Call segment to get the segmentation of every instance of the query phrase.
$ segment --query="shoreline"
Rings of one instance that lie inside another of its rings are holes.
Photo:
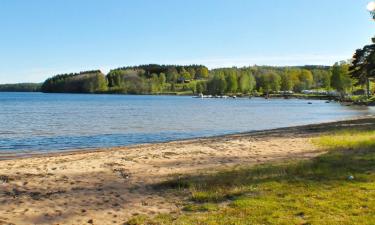
[[[335,124],[339,124],[348,122],[352,121],[356,121],[370,119],[375,119],[375,116],[372,115],[368,116],[363,116],[346,119],[338,120],[327,122],[315,123],[303,125],[292,126],[269,129],[249,131],[220,135],[203,137],[198,137],[165,141],[146,143],[134,144],[121,146],[111,147],[89,148],[76,149],[66,150],[50,150],[50,152],[46,151],[45,153],[41,152],[29,153],[0,153],[0,162],[6,160],[26,159],[29,158],[51,157],[80,154],[102,152],[115,151],[121,149],[129,149],[138,148],[161,144],[188,143],[192,143],[202,141],[216,140],[222,138],[241,137],[251,136],[259,134],[269,134],[277,132],[288,131],[299,129],[303,130],[315,128],[323,126],[331,126]]]
[[[36,156],[25,158],[16,158],[0,161],[0,224],[86,224],[89,220],[96,224],[122,224],[134,216],[141,214],[152,216],[162,213],[171,214],[180,214],[184,206],[180,204],[184,197],[164,189],[155,189],[154,187],[169,180],[191,175],[203,175],[235,168],[249,167],[263,164],[287,162],[299,160],[308,160],[327,152],[314,145],[311,140],[324,134],[345,128],[367,129],[375,127],[375,117],[367,117],[348,120],[251,132],[207,138],[152,144],[147,144],[92,151],[83,151]]]

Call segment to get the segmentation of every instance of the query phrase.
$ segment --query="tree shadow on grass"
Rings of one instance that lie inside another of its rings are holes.
[[[247,168],[241,168],[200,175],[178,177],[153,186],[156,189],[170,189],[184,191],[189,191],[191,195],[190,200],[197,202],[223,202],[252,192],[251,187],[257,185],[268,182],[285,182],[289,184],[298,183],[306,183],[319,186],[318,185],[349,182],[369,182],[367,175],[375,172],[375,140],[371,142],[365,141],[356,143],[355,148],[347,149],[340,147],[330,150],[326,153],[310,160],[304,160],[296,162],[291,161],[275,164],[270,163]]]

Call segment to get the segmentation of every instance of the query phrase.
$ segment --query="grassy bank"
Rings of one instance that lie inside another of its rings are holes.
[[[230,170],[187,177],[179,177],[153,187],[162,191],[167,191],[182,197],[186,195],[180,203],[182,211],[171,214],[161,214],[152,218],[140,215],[131,219],[127,224],[375,224],[375,151],[375,131],[368,129],[363,130],[342,130],[314,139],[313,142],[326,150],[325,154],[311,160],[296,162],[287,162],[276,164],[268,164],[247,168],[234,168]]]

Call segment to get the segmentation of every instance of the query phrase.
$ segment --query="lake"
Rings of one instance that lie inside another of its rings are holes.
[[[375,114],[375,109],[367,107],[349,107],[317,100],[275,99],[249,98],[227,99],[200,99],[187,96],[141,96],[119,95],[50,94],[36,93],[0,93],[0,154],[19,153],[38,153],[78,149],[86,149],[121,146],[144,143],[149,143],[200,137],[206,137],[226,134],[324,122]]]

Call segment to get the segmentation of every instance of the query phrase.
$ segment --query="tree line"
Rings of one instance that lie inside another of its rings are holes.
[[[78,73],[64,74],[55,76],[46,80],[41,87],[41,92],[52,93],[98,93],[107,91],[107,81],[104,74],[99,70],[95,70],[91,71],[86,71]]]
[[[252,66],[239,68],[235,67],[214,69],[210,70],[204,65],[162,65],[154,64],[123,67],[111,70],[108,74],[104,74],[99,70],[86,71],[75,73],[57,75],[47,79],[43,84],[27,83],[0,85],[0,91],[23,91],[27,92],[38,91],[50,93],[112,93],[135,94],[170,94],[175,93],[220,95],[229,94],[243,94],[247,95],[258,94],[268,95],[272,93],[299,93],[305,90],[316,90],[335,91],[343,96],[347,93],[361,94],[369,96],[373,93],[371,87],[375,77],[375,38],[373,38],[372,43],[356,50],[351,60],[336,63],[332,66],[317,66],[313,65],[290,67]]]
[[[35,83],[19,83],[15,84],[1,84],[0,87],[0,92],[39,92],[41,89],[41,84]]]
[[[213,95],[234,94],[251,94],[258,93],[267,95],[271,93],[284,92],[300,92],[304,90],[314,89],[329,90],[336,90],[341,93],[349,91],[353,84],[352,80],[349,73],[349,64],[345,62],[341,62],[331,66],[274,67],[268,66],[252,66],[239,68],[235,67],[229,68],[222,68],[210,70],[206,67],[202,65],[189,65],[185,66],[177,65],[160,65],[154,64],[129,67],[124,67],[111,70],[107,75],[98,70],[77,73],[57,75],[46,80],[40,89],[44,92],[91,93],[112,93],[135,94],[153,94],[182,92],[198,94],[200,93]]]

